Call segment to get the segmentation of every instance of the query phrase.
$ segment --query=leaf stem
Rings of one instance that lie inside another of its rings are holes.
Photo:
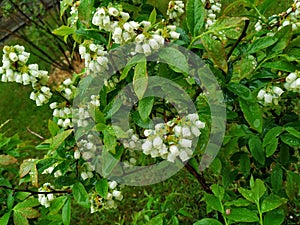
[[[47,192],[37,191],[30,190],[26,189],[21,189],[13,188],[5,186],[0,186],[0,190],[2,187],[2,189],[6,189],[11,190],[15,192],[27,192],[35,195],[38,194],[57,194],[68,193],[72,193],[72,190],[71,189],[63,190],[55,190]]]

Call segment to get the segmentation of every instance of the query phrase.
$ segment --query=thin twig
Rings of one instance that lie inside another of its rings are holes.
[[[27,131],[37,137],[42,140],[46,140],[47,139],[37,133],[29,129],[31,128],[27,127],[26,126]]]

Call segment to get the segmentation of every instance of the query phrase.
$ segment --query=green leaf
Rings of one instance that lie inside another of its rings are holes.
[[[150,21],[153,26],[156,22],[156,19],[157,15],[156,10],[154,7],[148,19],[149,23]]]
[[[52,201],[51,200],[51,205],[49,215],[56,215],[58,212],[64,205],[68,198],[65,196],[61,196],[56,198]]]
[[[219,211],[219,212],[224,213],[224,209],[223,209],[221,201],[215,196],[210,194],[206,194],[204,195],[204,199],[206,203],[206,204],[214,210]]]
[[[204,6],[201,1],[202,0],[188,0],[186,6],[186,19],[189,30],[193,37],[195,37],[199,35],[204,24],[205,10]]]
[[[283,128],[279,126],[275,127],[274,127],[268,131],[265,135],[263,139],[263,147],[267,147],[266,146],[271,144],[273,143],[275,138],[280,135],[283,131]]]
[[[265,158],[261,141],[259,138],[259,137],[253,135],[251,136],[250,137],[248,142],[249,148],[249,149],[251,153],[255,160],[257,160],[260,164],[264,165],[265,161]]]
[[[240,106],[246,120],[250,126],[252,128],[260,133],[262,132],[263,120],[262,116],[262,112],[258,104],[259,103],[254,103],[248,102],[242,99],[240,99],[239,102]]]
[[[56,123],[52,120],[49,119],[48,122],[48,129],[51,135],[51,136],[55,136],[59,131],[60,129]]]
[[[298,69],[300,69],[296,66],[295,66],[292,64],[288,62],[283,61],[281,60],[282,61],[268,62],[267,62],[261,65],[262,67],[267,68],[274,69],[287,72],[293,72],[297,70]]]
[[[41,173],[46,169],[50,167],[54,164],[58,162],[58,159],[54,158],[46,158],[44,159],[38,160],[38,163],[36,164],[37,166],[38,172]]]
[[[138,103],[138,111],[142,120],[145,121],[147,121],[149,118],[149,114],[150,116],[153,107],[154,101],[154,97],[150,96],[148,97],[142,98]]]
[[[15,204],[14,210],[23,210],[21,209],[25,208],[35,207],[41,204],[39,203],[38,199],[32,197],[25,200],[26,201],[21,202],[16,205]]]
[[[103,140],[105,147],[109,152],[115,153],[115,148],[117,144],[117,140],[115,136],[110,133],[106,128],[103,132],[104,137]]]
[[[21,178],[22,178],[28,174],[30,171],[30,179],[32,183],[33,186],[38,187],[38,172],[36,166],[36,159],[25,159],[20,166],[20,170],[19,173]]]
[[[119,110],[123,103],[121,99],[119,98],[117,98],[111,101],[110,102],[104,109],[103,112],[105,116],[105,119],[109,119],[110,118]]]
[[[272,194],[267,197],[266,197],[262,203],[261,208],[261,212],[263,213],[268,212],[275,209],[279,207],[287,202],[287,199],[282,198],[276,195],[275,195]]]
[[[257,204],[258,203],[259,203],[260,198],[263,196],[266,191],[266,188],[263,181],[259,179],[256,179],[254,185],[254,187],[252,189],[253,194]]]
[[[255,222],[259,221],[259,219],[256,213],[256,212],[250,210],[246,208],[232,208],[230,214],[226,215],[227,218],[236,222]]]
[[[244,85],[238,83],[232,82],[228,84],[227,87],[229,90],[241,98],[247,101],[252,102],[256,102],[256,98],[253,95],[249,88],[248,88]]]
[[[250,190],[245,189],[241,187],[239,188],[238,189],[238,190],[243,197],[249,201],[255,203],[255,198],[253,192]]]
[[[103,178],[99,180],[96,183],[95,188],[98,193],[101,197],[106,198],[106,197],[108,193],[108,180],[105,178]]]
[[[171,47],[165,47],[167,48],[162,48],[159,52],[159,57],[161,62],[164,63],[165,63],[171,67],[175,72],[188,73],[189,71],[189,67],[186,56],[180,51],[178,49]]]
[[[14,223],[16,225],[29,225],[29,223],[27,219],[25,218],[24,217],[19,211],[14,211],[13,217]]]
[[[81,0],[78,9],[78,17],[85,26],[89,27],[92,18],[92,14],[94,10],[95,10],[93,6],[94,4],[94,0]]]
[[[11,211],[10,211],[6,213],[0,218],[0,225],[7,225],[8,224],[11,213]]]
[[[242,154],[240,157],[239,163],[240,165],[240,169],[241,171],[244,175],[246,178],[250,173],[250,163],[251,165],[250,161],[249,156],[248,154]]]
[[[247,51],[250,55],[251,54],[258,52],[258,51],[266,48],[276,43],[278,40],[277,38],[270,36],[265,36],[267,37],[262,37],[258,39],[255,40],[249,47]]]
[[[78,182],[79,183],[74,184],[72,190],[73,195],[77,203],[82,206],[86,208],[89,208],[90,206],[89,198],[88,194],[85,189],[85,188],[82,183]]]
[[[299,131],[292,127],[285,127],[284,130],[287,131],[287,132],[295,137],[300,139],[300,131]]]
[[[105,124],[106,122],[104,114],[100,111],[98,107],[94,109],[93,112],[93,117],[96,123],[100,123]]]
[[[286,144],[292,147],[299,147],[300,145],[300,138],[298,138],[290,134],[282,134],[280,137],[281,141]]]
[[[107,40],[106,39],[99,31],[100,30],[88,29],[78,29],[80,30],[76,30],[76,34],[80,35],[84,37],[84,39],[91,39],[95,40],[100,44],[107,44]]]
[[[281,225],[284,221],[285,217],[285,213],[283,209],[279,209],[272,211],[265,214],[264,219],[264,223],[262,224],[267,225]]]
[[[273,52],[280,52],[285,49],[289,44],[293,34],[292,30],[292,26],[290,24],[289,26],[285,26],[276,33],[274,37],[278,39],[278,41],[272,49]]]
[[[278,192],[282,189],[283,181],[283,172],[280,166],[278,165],[274,168],[273,169],[271,175],[271,181],[272,189],[274,192]]]
[[[225,191],[223,187],[216,184],[213,184],[211,187],[213,194],[221,201],[223,200]]]
[[[206,35],[201,38],[201,41],[203,45],[207,52],[207,57],[211,59],[215,65],[226,73],[228,72],[227,56],[226,53],[225,48],[222,43],[218,40],[214,39],[213,37],[209,35]]]
[[[250,202],[249,201],[245,199],[239,198],[239,199],[231,201],[232,202],[227,202],[223,205],[228,206],[234,206],[241,207],[245,207],[250,205]]]
[[[17,163],[18,161],[15,157],[8,155],[2,155],[4,154],[0,155],[0,166],[4,166]]]
[[[131,58],[130,59],[127,63],[123,70],[119,80],[121,81],[122,80],[126,78],[128,74],[132,67],[138,63],[146,61],[146,59],[144,55],[140,54],[139,54],[137,55],[136,55]]]
[[[138,98],[138,99],[142,99],[147,89],[148,83],[147,64],[146,60],[142,62],[139,62],[135,67],[134,71],[133,84],[133,88],[135,93]]]
[[[64,225],[70,225],[71,217],[71,201],[72,200],[68,199],[63,207],[62,212],[62,220]]]
[[[38,210],[31,208],[23,208],[20,210],[18,210],[19,213],[23,215],[23,217],[30,219],[36,218],[40,216],[40,214]],[[17,211],[15,210],[14,210],[15,212]]]
[[[193,225],[221,225],[223,224],[218,221],[218,220],[210,218],[205,218],[203,219],[202,219],[194,223]]]
[[[296,173],[289,171],[287,173],[287,180],[285,186],[285,191],[287,195],[290,200],[294,200],[296,195],[299,193],[300,187],[300,175]]]
[[[69,130],[64,131],[58,134],[51,139],[51,148],[53,151],[57,149],[69,136],[73,131],[73,129],[69,129]]]
[[[266,157],[269,157],[273,155],[277,149],[278,145],[278,138],[274,138],[272,144],[266,146]]]
[[[164,215],[166,214],[162,213],[160,214],[159,214],[151,219],[151,220],[146,223],[146,225],[163,225],[163,218],[166,216]]]
[[[75,33],[75,29],[74,27],[70,27],[63,25],[62,26],[52,31],[52,33],[59,36],[63,36],[70,35],[74,33]]]

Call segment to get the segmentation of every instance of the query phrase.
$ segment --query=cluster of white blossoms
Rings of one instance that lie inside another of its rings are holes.
[[[95,169],[95,168],[91,163],[87,162],[83,164],[81,168],[81,172],[80,175],[83,180],[85,180],[93,177],[94,176],[93,172]],[[86,170],[83,170],[84,169]]]
[[[29,98],[35,101],[37,106],[40,106],[48,102],[52,95],[50,88],[46,86],[48,81],[49,76],[47,71],[39,70],[38,64],[32,64],[26,65],[30,55],[30,53],[26,52],[24,47],[19,45],[13,46],[4,46],[3,50],[3,54],[2,61],[3,65],[0,68],[1,82],[15,82],[20,83],[24,85],[28,85],[31,84],[33,89],[33,93],[32,91]]]
[[[170,20],[175,20],[178,25],[179,22],[179,18],[184,12],[184,5],[183,1],[170,1],[168,5],[167,14],[167,15]]]
[[[186,161],[192,156],[193,152],[193,140],[201,135],[200,129],[203,129],[205,127],[205,123],[199,120],[199,116],[196,114],[190,114],[180,119],[174,119],[166,123],[162,123],[156,124],[154,130],[150,129],[145,129],[144,134],[147,138],[143,142],[142,146],[142,150],[145,155],[151,155],[152,158],[160,157],[174,163],[178,156],[182,161]]]
[[[291,73],[287,76],[285,80],[286,80],[286,84],[285,82],[284,86],[287,90],[295,92],[300,93],[300,72],[298,71],[294,71],[296,72]]]
[[[54,188],[50,183],[45,183],[42,187],[37,190],[40,192],[45,192],[45,193],[45,194],[38,194],[38,200],[42,206],[43,205],[46,208],[50,207],[50,202],[54,200],[54,198],[55,198],[53,193],[46,193],[47,192],[50,192],[55,189]]]
[[[105,198],[101,197],[95,190],[94,192],[90,193],[90,198],[91,208],[90,206],[91,213],[94,213],[99,211],[102,209],[108,209],[117,208],[116,200],[117,201],[121,201],[123,198],[122,192],[121,191],[117,189],[118,183],[115,181],[109,181],[108,184],[108,192]]]
[[[63,81],[63,83],[59,85],[58,90],[59,92],[60,90],[61,95],[69,101],[73,99],[75,94],[76,88],[73,83],[73,81],[69,78],[67,78],[67,79]]]
[[[262,24],[261,17],[260,20],[255,25],[255,29],[256,31],[260,31],[265,26],[269,28],[274,28],[274,27],[278,30],[279,30],[286,26],[291,25],[293,31],[297,30],[300,26],[300,1],[298,0],[294,0],[293,6],[289,8],[284,12],[277,15],[273,15],[268,18],[267,23]],[[271,32],[267,34],[271,36],[275,33]]]
[[[284,92],[280,87],[274,86],[272,88],[262,89],[258,92],[257,98],[262,104],[266,105],[275,104],[273,105],[278,105],[278,100],[279,98]]]
[[[76,1],[72,6],[70,11],[70,15],[69,19],[68,19],[71,26],[75,24],[76,24],[76,23],[78,20],[78,6],[80,5],[80,1]]]
[[[87,68],[88,72],[102,72],[108,69],[108,60],[107,55],[108,55],[107,51],[104,50],[103,46],[94,44],[89,41],[82,43],[79,47],[79,51],[81,58],[85,60],[85,67]]]
[[[123,44],[135,42],[137,44],[135,50],[132,54],[140,53],[144,53],[146,55],[150,55],[152,51],[158,50],[160,48],[164,45],[165,39],[171,40],[176,40],[179,38],[180,34],[176,32],[176,26],[169,26],[164,29],[151,27],[152,24],[148,21],[143,21],[139,22],[133,21],[129,21],[130,17],[128,13],[122,11],[121,6],[116,5],[116,6],[109,5],[108,7],[102,7],[97,9],[93,17],[92,23],[100,29],[110,32],[112,32],[112,40],[117,44]],[[179,6],[182,7],[180,1],[176,1],[176,10]]]
[[[207,0],[202,0],[202,2],[206,9],[206,13],[207,17],[206,19],[205,28],[208,29],[216,22],[217,14],[221,12],[221,9],[222,5],[219,0],[209,0],[209,2],[207,5]]]
[[[58,118],[57,124],[62,127],[66,129],[68,128],[72,128],[73,127],[72,120],[72,108],[69,107],[64,105],[64,104],[61,105],[56,102],[54,102],[50,104],[50,108],[53,109],[53,116],[57,118]]]
[[[58,167],[58,163],[56,163],[52,166],[51,166],[43,171],[42,174],[52,174],[52,173],[54,170],[57,165]],[[53,175],[54,175],[55,178],[62,176],[62,174],[61,170],[56,170]]]

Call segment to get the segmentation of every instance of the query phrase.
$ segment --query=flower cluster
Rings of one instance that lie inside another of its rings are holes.
[[[91,208],[90,206],[91,213],[94,213],[99,211],[102,209],[108,209],[115,208],[117,207],[116,200],[120,202],[123,198],[122,192],[121,191],[117,189],[118,183],[115,181],[109,181],[108,184],[109,189],[107,194],[106,197],[102,197],[95,191],[90,194],[90,198]]]
[[[43,194],[38,194],[38,201],[39,201],[41,205],[45,206],[46,208],[50,207],[50,202],[54,200],[54,194],[50,193],[46,193],[51,191],[55,189],[54,188],[50,183],[45,183],[42,187],[37,190],[40,192],[46,192]]]
[[[85,67],[87,68],[88,72],[102,72],[108,69],[108,60],[107,56],[108,54],[101,45],[97,45],[88,41],[86,42],[85,42],[79,46],[79,51],[81,58],[85,60]]]
[[[199,120],[198,114],[190,114],[180,120],[174,119],[165,123],[160,123],[155,125],[155,129],[146,129],[143,134],[147,137],[144,141],[142,145],[142,150],[145,155],[151,155],[152,158],[160,157],[174,163],[178,156],[182,161],[186,161],[192,156],[193,152],[192,148],[194,139],[200,137],[198,136],[202,133],[199,131],[205,127],[205,123]]]
[[[92,23],[100,29],[110,32],[112,32],[112,40],[117,44],[123,44],[130,43],[134,41],[136,44],[135,52],[131,52],[134,54],[138,53],[142,53],[146,55],[150,55],[152,51],[158,50],[160,48],[164,45],[165,39],[172,40],[177,40],[179,37],[179,33],[176,32],[176,26],[169,26],[166,28],[157,28],[151,27],[151,23],[148,21],[143,21],[139,22],[133,21],[129,21],[130,17],[128,13],[122,11],[121,6],[116,6],[114,7],[110,5],[108,8],[102,7],[97,9],[93,17]],[[181,10],[177,9],[181,12],[183,6],[181,1],[174,1],[175,6],[176,10],[179,6]]]
[[[298,71],[294,71],[296,72],[291,73],[287,76],[285,80],[286,80],[286,84],[285,82],[284,86],[287,90],[300,93],[300,72]]]
[[[34,100],[37,106],[40,106],[48,102],[52,95],[50,88],[46,86],[49,77],[47,71],[39,70],[38,64],[26,64],[29,58],[30,54],[26,52],[24,47],[19,45],[13,46],[5,46],[3,49],[2,67],[0,67],[0,75],[2,75],[1,80],[3,82],[15,82],[20,83],[24,85],[32,84],[33,91],[30,95],[30,99]]]
[[[271,29],[275,27],[278,31],[279,30],[286,26],[291,25],[293,31],[297,30],[300,26],[300,1],[298,0],[294,0],[293,6],[289,8],[284,12],[277,15],[273,15],[268,18],[266,22],[263,22],[261,18],[260,19],[255,25],[255,31],[259,31],[263,29],[263,27],[271,28]],[[275,34],[271,32],[267,35],[273,35]]]
[[[208,5],[206,0],[202,0],[202,2],[204,5],[206,9],[206,12],[207,16],[206,21],[205,28],[208,29],[216,22],[217,14],[220,13],[222,5],[218,0],[209,0],[209,1]]]
[[[66,106],[62,104],[58,104],[57,102],[54,102],[50,104],[50,108],[53,109],[53,116],[57,118],[58,119],[57,124],[62,127],[66,129],[68,128],[72,128],[73,127],[71,119],[72,117],[72,108]]]
[[[72,6],[71,8],[70,15],[68,22],[69,22],[71,26],[75,25],[78,20],[78,6],[80,5],[80,1],[76,1]]]
[[[94,176],[93,172],[95,169],[95,168],[91,163],[87,162],[81,167],[81,171],[82,170],[80,174],[80,175],[83,180],[85,180],[93,177]],[[84,169],[86,170],[83,170]]]
[[[257,98],[259,101],[265,105],[269,105],[271,104],[278,105],[278,100],[279,98],[283,93],[284,92],[280,87],[274,86],[272,88],[262,89],[258,92]]]
[[[184,12],[184,5],[183,1],[170,1],[168,5],[167,14],[168,18],[171,20],[176,20],[177,25],[179,22],[179,18]]]
[[[73,99],[76,89],[76,88],[73,83],[73,81],[69,78],[65,79],[61,85],[59,85],[58,89],[64,98],[65,98],[70,101],[72,99]]]

